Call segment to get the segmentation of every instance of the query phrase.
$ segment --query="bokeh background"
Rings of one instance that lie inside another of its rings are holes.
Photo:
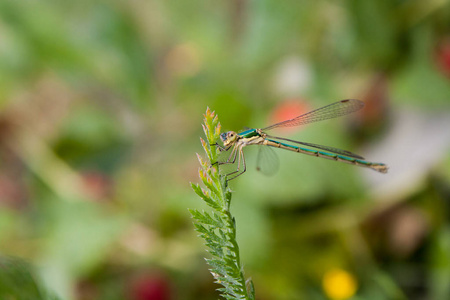
[[[201,240],[195,234],[187,208],[206,208],[189,187],[189,182],[198,182],[197,152],[203,155],[200,143],[202,116],[208,106],[217,112],[224,130],[242,130],[245,126],[262,127],[341,99],[356,98],[367,102],[364,110],[347,117],[274,133],[295,139],[347,149],[391,166],[388,174],[279,150],[280,172],[268,178],[255,171],[256,149],[246,149],[248,172],[231,183],[234,192],[232,211],[236,217],[245,274],[253,279],[258,299],[450,299],[450,3],[444,0],[310,1],[295,0],[87,1],[0,1],[0,251],[1,255],[0,294],[6,299],[34,299],[19,270],[28,270],[42,293],[65,299],[128,299],[133,300],[218,299],[218,294],[203,258],[207,255]],[[7,298],[13,289],[17,298]]]

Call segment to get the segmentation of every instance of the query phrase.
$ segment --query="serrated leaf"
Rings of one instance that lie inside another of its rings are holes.
[[[227,247],[229,246],[229,242],[221,238],[214,232],[210,230],[204,235],[208,235],[205,237],[209,239],[211,243],[215,244],[221,247]]]
[[[220,215],[213,211],[212,213],[213,217],[216,221],[221,223],[221,226],[219,227],[223,227],[225,224],[224,220],[222,219]]]
[[[209,168],[208,167],[208,163],[205,161],[203,159],[197,152],[196,154],[201,166],[205,169]]]
[[[214,202],[211,198],[204,194],[203,191],[198,184],[195,184],[191,183],[191,186],[198,196],[200,196],[204,202],[205,202],[211,207],[216,210],[220,210],[221,208],[218,204]]]
[[[203,234],[207,237],[208,237],[210,232],[209,231],[208,229],[201,224],[197,223],[195,223],[194,226],[197,231]]]
[[[235,287],[236,288],[241,290],[243,286],[239,278],[235,278],[231,276],[227,276],[227,275],[223,277],[220,277],[220,281],[221,280],[225,282],[232,283]]]
[[[199,213],[202,217],[203,222],[216,228],[224,227],[222,226],[224,225],[223,222],[220,220],[218,221],[209,215],[208,213],[204,212],[203,213],[203,214],[199,212]]]
[[[230,291],[228,289],[224,288],[217,288],[216,290],[222,293],[227,293]]]
[[[233,269],[238,270],[240,271],[240,267],[237,264],[234,259],[232,259],[229,257],[224,257],[223,259],[226,263],[228,265],[232,267]]]
[[[210,223],[208,218],[205,218],[205,217],[202,213],[197,210],[191,210],[190,208],[189,212],[190,210],[191,215],[194,219],[200,223],[205,223],[209,225]]]
[[[212,125],[213,123],[215,127],[216,126],[218,122],[218,117],[219,116],[215,115],[212,121]]]
[[[240,300],[240,298],[233,295],[229,293],[223,292],[221,292],[220,297],[219,299],[232,300]]]
[[[205,125],[203,124],[202,123],[202,128],[206,137],[208,137],[208,131]],[[205,124],[207,122],[206,118],[205,120]]]
[[[224,263],[219,260],[215,260],[211,261],[207,261],[208,264],[214,268],[212,271],[216,270],[215,272],[223,275],[228,274],[233,274],[234,272],[233,268]]]
[[[230,268],[227,264],[220,260],[216,259],[206,259],[207,263],[216,270],[217,270],[216,273],[225,274],[232,272],[232,268]]]
[[[199,216],[200,215],[201,217],[201,213],[197,210],[195,209],[188,209],[188,210],[190,213],[192,218],[193,218],[198,221],[200,221],[201,220]]]
[[[211,272],[211,275],[212,273],[216,281],[214,282],[221,284],[226,288],[229,286],[230,281],[227,280],[226,277],[223,276],[218,273]]]
[[[210,249],[205,250],[212,255],[215,256],[220,257],[222,254],[222,249],[216,249],[212,247],[210,247]]]
[[[249,295],[250,299],[254,299],[255,297],[255,291],[253,281],[250,279],[249,278],[246,282],[247,294]]]
[[[221,196],[217,188],[215,187],[211,178],[204,177],[203,176],[202,181],[208,189],[210,189],[213,194],[214,194],[216,198],[220,199]]]
[[[220,136],[221,128],[221,124],[218,122],[215,128],[215,134],[218,138]]]
[[[212,155],[212,154],[210,149],[207,143],[201,138],[200,138],[202,146],[206,154],[211,161]]]
[[[220,296],[228,300],[239,300],[243,298],[237,298],[234,296],[229,295],[225,294]]]

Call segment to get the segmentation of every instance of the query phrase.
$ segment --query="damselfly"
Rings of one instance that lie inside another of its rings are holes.
[[[250,145],[261,145],[284,149],[313,156],[325,158],[371,169],[383,173],[387,173],[388,167],[384,164],[365,161],[363,157],[348,151],[326,146],[297,141],[285,138],[268,135],[266,131],[281,127],[288,127],[308,124],[345,115],[359,110],[365,106],[363,102],[353,99],[347,99],[336,102],[301,115],[292,119],[286,120],[261,129],[249,129],[239,133],[231,131],[220,134],[224,147],[217,145],[222,151],[232,150],[226,162],[219,162],[219,164],[233,164],[237,161],[237,169],[226,176],[235,175],[227,180],[233,179],[243,174],[246,170],[246,166],[243,148]],[[292,145],[284,142],[294,143],[302,146]],[[314,150],[309,148],[315,148],[321,150]]]

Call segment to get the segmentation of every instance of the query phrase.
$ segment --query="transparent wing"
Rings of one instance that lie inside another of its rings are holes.
[[[290,142],[306,146],[323,150],[334,153],[339,154],[350,157],[359,159],[363,159],[365,158],[361,156],[346,150],[344,150],[328,146],[314,144],[312,143],[302,142],[285,138],[267,135],[267,137],[278,140],[281,140]]]
[[[354,99],[345,99],[347,100],[342,100],[317,109],[299,116],[295,118],[280,122],[267,127],[262,129],[264,131],[269,130],[280,127],[290,127],[294,126],[303,125],[310,123],[333,118],[341,116],[346,115],[359,110],[364,107],[364,103],[358,100]]]
[[[271,147],[263,145],[259,147],[257,158],[257,170],[264,174],[265,175],[269,176],[273,175],[278,171],[279,167],[279,159],[277,155],[273,149]]]

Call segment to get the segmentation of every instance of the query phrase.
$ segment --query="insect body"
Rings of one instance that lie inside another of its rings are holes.
[[[268,135],[266,131],[276,128],[303,125],[348,114],[359,110],[364,106],[363,102],[353,99],[348,99],[339,101],[288,120],[277,123],[262,129],[249,129],[239,133],[232,131],[225,132],[220,135],[224,147],[218,146],[223,151],[232,150],[226,162],[219,163],[222,164],[233,164],[237,161],[237,169],[226,176],[234,175],[227,180],[233,179],[244,173],[246,170],[245,158],[243,152],[243,148],[250,145],[261,145],[288,150],[313,156],[325,158],[358,166],[369,168],[382,173],[387,173],[388,168],[385,164],[366,161],[363,157],[348,151],[326,146],[297,141],[285,138]],[[293,143],[298,145],[291,145]]]

